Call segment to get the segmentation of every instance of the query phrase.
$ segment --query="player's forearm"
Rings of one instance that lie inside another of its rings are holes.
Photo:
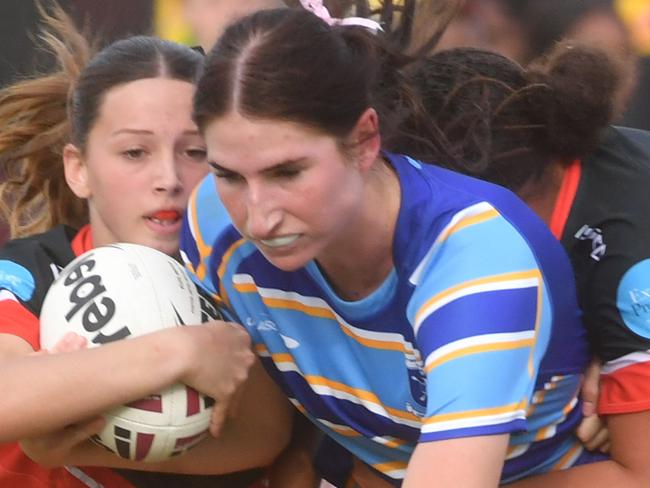
[[[0,441],[10,441],[51,431],[104,411],[110,407],[145,396],[177,381],[187,369],[189,349],[174,331],[166,331],[91,349],[59,354],[25,355],[3,355],[4,359],[0,360],[0,391],[7,392],[0,400]]]
[[[546,488],[550,486],[560,488],[607,488],[616,487],[637,488],[648,487],[647,482],[641,483],[634,472],[630,471],[613,461],[603,461],[586,465],[571,468],[525,479],[508,485],[508,488]]]
[[[611,450],[611,460],[583,465],[564,470],[549,473],[528,479],[509,485],[515,488],[543,488],[550,486],[561,488],[604,488],[615,487],[638,488],[650,486],[650,465],[647,461],[647,457],[650,450],[650,410],[640,412],[610,415],[606,417],[610,434]]]

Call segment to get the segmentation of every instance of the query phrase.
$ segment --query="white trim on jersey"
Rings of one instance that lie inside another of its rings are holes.
[[[414,330],[416,335],[422,323],[437,310],[458,299],[468,296],[485,292],[515,289],[533,288],[541,285],[537,277],[506,280],[498,280],[498,276],[494,276],[495,280],[490,282],[467,286],[445,295],[433,301],[424,307],[419,309],[415,319]]]
[[[9,300],[10,300],[18,302],[17,298],[13,293],[8,290],[5,289],[1,289],[3,290],[0,290],[0,301]]]
[[[650,349],[645,351],[639,351],[628,354],[614,360],[606,362],[601,371],[601,374],[610,374],[620,369],[637,364],[648,362],[650,362]]]
[[[420,357],[419,352],[412,343],[406,340],[402,334],[377,332],[358,328],[350,324],[342,317],[334,311],[330,305],[323,299],[316,297],[305,296],[295,292],[288,292],[278,289],[267,288],[259,287],[255,282],[253,277],[248,274],[235,274],[232,278],[233,285],[252,285],[256,287],[256,292],[264,299],[280,300],[300,305],[304,308],[310,308],[316,311],[320,311],[331,316],[330,318],[336,320],[340,326],[344,328],[354,337],[376,342],[380,343],[395,344],[400,344],[409,364],[417,364]],[[304,313],[311,315],[308,310]],[[283,308],[281,307],[270,307],[273,308]]]
[[[523,408],[492,415],[480,415],[450,420],[424,423],[421,430],[422,433],[433,433],[468,428],[488,426],[492,426],[507,423],[515,420],[527,418]],[[435,419],[435,415],[430,418]]]
[[[447,356],[450,356],[460,351],[477,346],[484,346],[531,340],[535,338],[535,330],[506,333],[499,333],[478,335],[461,339],[446,344],[433,351],[426,359],[425,364],[425,369],[428,369],[431,364]]]
[[[464,209],[453,216],[450,221],[439,234],[435,241],[425,256],[420,262],[408,280],[414,285],[418,286],[422,278],[422,274],[427,266],[438,244],[447,237],[450,230],[462,220],[495,209],[492,205],[487,202],[480,202]]]

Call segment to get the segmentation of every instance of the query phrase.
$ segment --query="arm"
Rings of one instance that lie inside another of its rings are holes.
[[[184,382],[225,403],[244,380],[255,357],[249,347],[249,337],[241,327],[222,322],[216,324],[168,329],[136,338],[120,341],[96,348],[60,354],[28,355],[32,347],[16,336],[0,334],[0,391],[13,393],[0,399],[0,441],[4,442],[43,434],[101,413],[110,407],[143,397],[176,382]]]
[[[460,438],[418,444],[410,460],[403,488],[455,487],[476,488],[498,487],[509,437],[506,433],[501,435]]]
[[[160,463],[140,463],[123,459],[88,441],[80,442],[93,432],[83,427],[77,432],[58,433],[38,439],[23,441],[23,449],[36,462],[51,467],[70,464],[81,466],[101,466],[149,471],[197,474],[222,474],[250,468],[269,466],[288,443],[291,431],[291,409],[286,399],[257,362],[251,370],[250,376],[245,385],[237,416],[226,421],[218,438],[210,437],[185,454]]]
[[[648,455],[650,451],[650,411],[636,413],[613,415],[608,416],[607,420],[611,441],[611,460],[575,467],[567,470],[554,472],[524,480],[510,485],[514,488],[544,488],[550,486],[561,488],[565,487],[570,488],[608,488],[613,487],[640,488],[650,486],[650,466],[648,462]]]
[[[301,413],[295,410],[293,417],[293,425],[291,441],[288,446],[268,470],[269,484],[271,488],[316,488],[320,483],[320,478],[317,474],[312,460],[323,433],[319,430]]]

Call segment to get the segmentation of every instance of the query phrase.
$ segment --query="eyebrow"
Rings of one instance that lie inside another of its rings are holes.
[[[262,170],[261,173],[266,174],[272,173],[278,170],[289,166],[301,164],[303,162],[308,158],[304,157],[296,159],[294,159],[296,160],[291,159],[280,162]],[[216,162],[212,161],[208,163],[216,170],[221,171],[228,173],[238,173],[223,166]]]
[[[124,134],[139,135],[154,135],[154,131],[146,129],[123,128],[115,131],[110,134],[111,138],[112,137]],[[198,129],[190,129],[183,131],[183,135],[200,135]]]

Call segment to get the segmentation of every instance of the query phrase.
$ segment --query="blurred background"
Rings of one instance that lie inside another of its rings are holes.
[[[524,64],[541,55],[558,40],[568,37],[603,46],[614,51],[627,68],[627,83],[620,95],[620,123],[650,130],[650,0],[465,0],[459,13],[449,26],[438,47],[474,46],[496,50]],[[246,10],[284,4],[280,0],[61,0],[58,2],[94,34],[98,34],[106,42],[132,34],[151,33],[189,45],[202,44],[207,49],[224,25]],[[0,87],[10,83],[18,78],[48,69],[48,58],[35,48],[37,32],[37,11],[33,0],[1,0],[0,5]],[[415,25],[426,35],[427,25],[435,22],[432,18],[446,0],[418,0],[420,4]],[[354,4],[369,4],[371,9],[381,6],[382,1],[329,0],[328,4],[333,13],[340,15]],[[298,0],[290,0],[288,4],[296,4]]]

